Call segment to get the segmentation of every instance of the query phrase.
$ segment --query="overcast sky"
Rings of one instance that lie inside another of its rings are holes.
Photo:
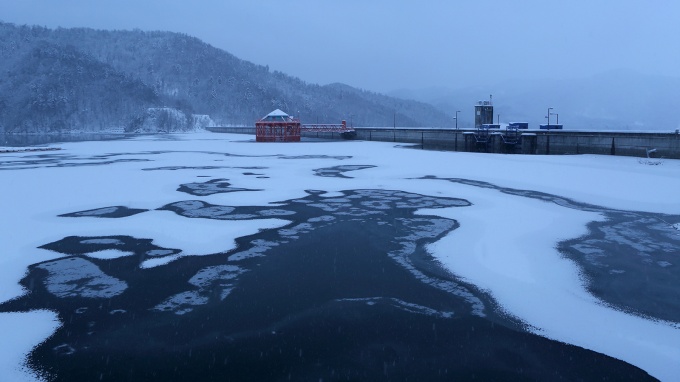
[[[383,92],[401,88],[424,88],[436,86],[458,88],[478,84],[490,84],[508,79],[530,79],[583,77],[612,70],[628,69],[644,74],[680,77],[680,0],[448,0],[413,1],[399,0],[224,0],[0,0],[0,20],[17,24],[33,24],[50,27],[90,27],[100,29],[121,29],[164,30],[185,33],[199,38],[238,57],[300,78],[308,82],[322,84],[340,82],[365,89]]]

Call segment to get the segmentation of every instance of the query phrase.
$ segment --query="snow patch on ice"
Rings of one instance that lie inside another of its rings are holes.
[[[152,310],[164,312],[173,312],[174,314],[181,315],[191,312],[196,306],[204,305],[208,303],[209,297],[201,295],[199,291],[185,291],[170,297],[161,303],[155,306]]]
[[[80,241],[81,244],[88,244],[107,245],[124,245],[124,244],[121,240],[115,239],[85,239]]]
[[[210,295],[216,291],[219,292],[220,300],[224,300],[229,295],[233,289],[235,279],[246,270],[237,266],[231,265],[220,265],[218,266],[213,266],[202,269],[189,279],[189,283],[199,288],[198,290],[182,292],[168,298],[164,301],[152,308],[152,310],[163,312],[173,312],[174,314],[181,315],[191,312],[197,306],[208,304],[210,300]]]
[[[160,266],[166,265],[182,257],[181,253],[173,255],[159,258],[155,258],[147,259],[142,262],[139,267],[143,269],[148,269]]]
[[[124,251],[119,250],[115,249],[107,249],[109,250],[104,250],[93,252],[83,254],[91,258],[106,260],[114,259],[122,257],[135,255],[134,252]]]
[[[228,261],[233,261],[231,262],[239,261],[250,258],[264,256],[265,252],[274,247],[281,244],[277,242],[258,239],[251,241],[252,247],[246,250],[240,251],[233,254],[228,257]],[[297,238],[297,236],[290,236],[289,238]]]
[[[149,256],[155,257],[160,256],[164,256],[172,254],[175,251],[169,250],[161,249],[158,249],[154,250],[150,250],[146,252],[146,255]]]
[[[422,282],[436,288],[458,296],[466,300],[472,306],[472,314],[482,317],[486,315],[484,312],[484,305],[482,301],[471,293],[467,288],[455,282],[430,277],[414,266],[410,257],[416,252],[416,241],[427,238],[431,239],[450,231],[453,227],[454,221],[450,219],[434,219],[430,218],[426,219],[414,218],[410,219],[402,218],[396,219],[396,224],[400,224],[408,227],[409,234],[405,236],[395,238],[402,247],[398,250],[387,253],[394,261],[405,269]]]
[[[207,288],[218,282],[223,282],[226,280],[231,280],[235,278],[239,275],[245,272],[245,270],[237,266],[231,265],[221,265],[219,266],[214,266],[202,269],[188,281],[189,283],[203,289]]]
[[[54,295],[62,298],[71,297],[94,298],[110,298],[124,292],[127,287],[127,283],[108,275],[103,272],[94,264],[86,260],[75,257],[67,258],[44,263],[37,265],[36,267],[47,271],[48,275],[45,280],[47,290]]]

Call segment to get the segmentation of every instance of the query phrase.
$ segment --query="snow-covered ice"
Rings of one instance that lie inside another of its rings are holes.
[[[492,295],[503,311],[525,322],[530,330],[543,336],[603,353],[636,365],[661,380],[673,381],[680,373],[680,324],[630,314],[614,308],[590,294],[578,264],[562,256],[556,248],[559,242],[587,234],[587,223],[604,219],[601,214],[481,187],[441,180],[453,178],[474,180],[508,188],[541,192],[612,209],[680,215],[680,161],[666,160],[663,166],[646,166],[636,158],[601,156],[534,156],[441,152],[396,148],[393,144],[376,142],[253,143],[247,136],[202,133],[174,136],[171,140],[148,137],[126,140],[59,144],[61,151],[48,153],[16,153],[0,158],[0,181],[3,191],[0,200],[0,303],[30,293],[18,284],[33,263],[49,272],[53,293],[91,296],[123,293],[125,287],[88,260],[66,256],[40,247],[68,236],[82,237],[85,245],[117,245],[112,235],[152,240],[158,247],[179,251],[153,253],[139,267],[161,266],[182,257],[223,253],[236,247],[235,239],[264,230],[280,230],[280,234],[292,237],[309,232],[310,226],[285,227],[290,211],[271,209],[259,215],[232,217],[245,220],[217,220],[199,216],[187,217],[159,208],[177,202],[222,206],[275,206],[277,202],[305,197],[307,189],[328,191],[323,208],[329,212],[339,211],[348,204],[340,190],[400,190],[416,194],[465,199],[473,205],[434,209],[423,199],[420,213],[456,220],[461,226],[427,248],[433,256],[455,275]],[[0,374],[15,381],[41,380],[40,376],[25,368],[24,359],[31,349],[51,335],[60,325],[54,313],[42,310],[25,313],[0,313]],[[219,283],[221,299],[228,296],[233,280],[244,271],[236,266],[209,269],[192,279],[197,290],[179,293],[176,297],[159,303],[157,309],[184,313],[205,302],[204,286]],[[76,261],[88,278],[81,284],[68,277],[82,277],[58,272],[63,261]],[[130,255],[121,249],[86,253],[94,261]],[[254,248],[232,260],[261,255],[275,243],[254,243]],[[135,214],[117,218],[105,217],[117,211],[113,205],[134,209]],[[231,209],[207,207],[202,213],[219,216],[231,213]],[[430,309],[400,301],[389,302],[427,313]],[[386,200],[372,200],[369,207],[377,211],[386,206]],[[417,227],[415,235],[429,236],[431,227]],[[667,270],[679,263],[664,261],[657,264]],[[81,285],[79,289],[65,288],[73,283]],[[255,175],[245,168],[257,168]]]

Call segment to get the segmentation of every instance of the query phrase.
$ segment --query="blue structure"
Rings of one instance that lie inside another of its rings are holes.
[[[508,126],[509,128],[524,129],[528,129],[528,122],[510,122]]]

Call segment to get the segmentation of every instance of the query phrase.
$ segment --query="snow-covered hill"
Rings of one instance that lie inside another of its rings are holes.
[[[253,125],[256,120],[277,108],[302,118],[303,122],[338,122],[351,119],[355,125],[441,126],[450,120],[447,115],[430,105],[414,101],[406,101],[340,85],[318,86],[243,60],[190,36],[171,32],[107,31],[87,29],[49,29],[0,23],[0,109],[0,132],[102,131],[112,129],[139,130],[141,120],[149,121],[147,109],[169,107],[187,115],[194,114],[207,115],[218,125]],[[173,125],[172,130],[193,129],[193,122],[187,117],[185,125]],[[164,126],[154,126],[158,130],[164,130]]]

